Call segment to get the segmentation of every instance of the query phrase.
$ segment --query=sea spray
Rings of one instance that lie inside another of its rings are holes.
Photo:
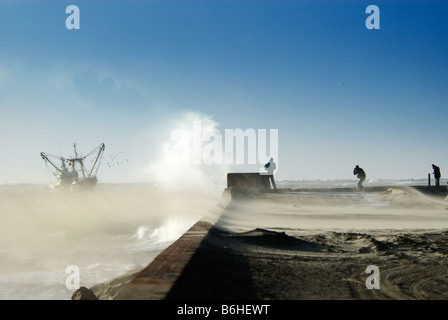
[[[146,225],[139,226],[136,231],[132,236],[131,239],[135,240],[135,244],[139,246],[147,245],[148,247],[157,248],[162,248],[176,240],[184,233],[195,223],[197,219],[202,217],[197,216],[196,218],[192,217],[189,218],[185,217],[183,218],[178,216],[179,217],[170,217],[158,224]]]
[[[156,182],[159,187],[168,190],[196,190],[220,195],[226,186],[226,175],[229,170],[227,164],[217,163],[205,163],[195,160],[199,149],[199,156],[202,155],[202,149],[210,142],[203,138],[213,136],[214,133],[219,132],[219,124],[210,116],[192,112],[186,112],[181,118],[174,121],[170,121],[168,125],[170,129],[169,136],[167,140],[159,146],[158,158],[150,162],[145,171],[152,181]],[[193,124],[198,121],[201,123],[201,135],[198,139],[195,135]]]
[[[155,244],[159,243],[162,244],[166,243],[170,243],[176,240],[181,235],[187,231],[196,221],[192,219],[183,219],[185,220],[171,218],[166,220],[160,227],[156,228],[151,232],[150,236],[150,240],[155,242]]]

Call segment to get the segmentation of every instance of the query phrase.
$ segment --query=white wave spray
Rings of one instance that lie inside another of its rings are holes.
[[[210,116],[192,112],[187,112],[182,118],[175,121],[170,124],[170,139],[160,147],[159,158],[151,163],[145,170],[159,186],[171,190],[178,190],[182,189],[191,190],[195,190],[210,193],[221,194],[226,185],[226,175],[229,170],[227,165],[220,163],[205,163],[202,161],[194,161],[195,153],[199,152],[202,157],[202,152],[210,142],[203,137],[209,137],[219,133],[219,124]],[[194,122],[200,122],[202,136],[195,136],[194,128]]]

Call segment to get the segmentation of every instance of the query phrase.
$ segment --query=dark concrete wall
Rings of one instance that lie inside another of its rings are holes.
[[[261,175],[258,173],[227,173],[227,187],[245,187],[257,189],[261,191],[267,190],[271,189],[269,178],[269,176],[265,175]]]

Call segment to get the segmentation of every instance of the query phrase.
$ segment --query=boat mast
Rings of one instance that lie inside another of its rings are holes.
[[[86,172],[83,161],[85,159],[83,158],[79,158],[78,155],[76,148],[76,143],[73,143],[74,150],[75,154],[75,158],[73,160],[73,170],[75,170],[75,166],[76,162],[80,162],[79,163],[83,177],[84,180],[86,177]]]
[[[97,156],[93,165],[89,174],[89,178],[91,177],[92,173],[95,168],[96,165],[98,161],[101,157],[103,152],[104,152],[105,146],[103,142],[98,148],[99,150]],[[99,166],[98,166],[96,171],[97,172],[99,168]],[[96,175],[96,173],[95,172],[95,177]]]

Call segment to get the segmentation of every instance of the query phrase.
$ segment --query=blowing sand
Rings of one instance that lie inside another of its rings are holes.
[[[204,217],[212,222],[195,252],[186,262],[179,276],[167,288],[165,293],[157,292],[161,298],[171,300],[211,299],[324,300],[333,299],[342,300],[387,299],[448,299],[448,293],[448,201],[443,197],[428,196],[410,188],[406,189],[390,189],[385,192],[363,193],[304,193],[246,194],[242,197],[235,197],[224,206],[221,215],[214,217]],[[125,289],[135,294],[119,297],[136,299],[148,297],[147,293],[155,288],[145,281],[156,276],[164,278],[148,272],[141,272]],[[377,266],[376,280],[366,269],[370,266]],[[133,291],[132,283],[140,283],[142,295]],[[146,270],[155,270],[157,266],[151,266]]]
[[[406,189],[390,189],[385,192],[365,193],[304,193],[248,194],[230,201],[209,231],[164,299],[272,299],[285,300],[308,299],[407,299],[448,299],[448,274],[446,270],[448,263],[448,201],[443,198],[428,196],[410,188]],[[379,273],[375,281],[367,266],[377,266]],[[369,283],[374,289],[367,289]]]

